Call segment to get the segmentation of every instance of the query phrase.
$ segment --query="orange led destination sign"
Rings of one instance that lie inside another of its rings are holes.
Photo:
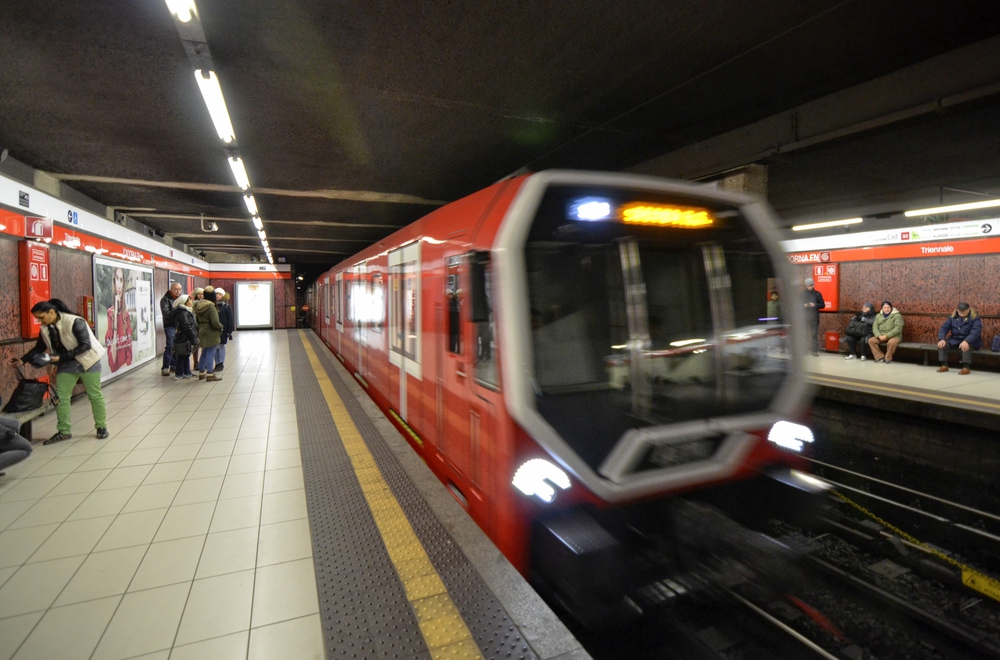
[[[656,205],[639,202],[627,205],[622,208],[622,221],[626,224],[683,228],[700,228],[712,225],[714,220],[706,209]]]

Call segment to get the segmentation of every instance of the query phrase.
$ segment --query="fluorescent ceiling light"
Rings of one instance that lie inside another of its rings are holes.
[[[258,235],[261,240],[266,240],[266,233],[262,230],[258,230]]]
[[[238,186],[243,190],[248,190],[250,187],[250,182],[243,162],[241,158],[237,157],[235,158],[231,157],[227,159],[236,180]]]
[[[235,140],[235,135],[218,79],[214,71],[208,71],[208,77],[203,76],[203,70],[195,70],[195,75],[197,83],[205,101],[218,134],[224,142],[229,143]]]
[[[166,0],[166,4],[171,14],[182,23],[186,23],[191,22],[192,18],[197,17],[197,10],[195,6],[194,0]]]
[[[700,339],[694,339],[682,340],[670,342],[670,346],[677,347],[681,347],[696,344],[702,343],[706,340],[698,338]]]
[[[986,200],[985,201],[951,205],[908,211],[903,214],[907,217],[911,217],[954,212],[961,211],[1000,207],[1000,199]]]
[[[252,218],[255,229],[260,230],[264,229],[263,228],[262,221],[260,217],[256,215]]]
[[[258,215],[258,208],[255,199],[253,195],[244,195],[243,198],[246,206],[251,216],[255,216]]]
[[[825,228],[859,224],[863,222],[863,218],[858,217],[856,218],[852,218],[840,220],[798,225],[791,227],[792,231],[801,231]]]

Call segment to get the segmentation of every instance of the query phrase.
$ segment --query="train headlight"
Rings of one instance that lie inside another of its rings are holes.
[[[571,484],[568,476],[563,470],[546,460],[536,458],[528,461],[521,465],[516,472],[512,481],[512,485],[527,496],[535,496],[547,504],[555,500],[556,492],[554,486],[566,491]]]
[[[797,452],[801,452],[805,444],[814,442],[814,437],[810,429],[805,426],[785,421],[779,421],[773,425],[768,435],[767,440],[782,448]]]

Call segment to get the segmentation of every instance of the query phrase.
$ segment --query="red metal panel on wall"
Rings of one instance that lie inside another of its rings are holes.
[[[21,302],[22,336],[26,338],[31,337],[37,337],[41,324],[30,312],[31,308],[37,303],[51,298],[50,257],[48,245],[29,241],[22,241],[20,245],[20,268]]]

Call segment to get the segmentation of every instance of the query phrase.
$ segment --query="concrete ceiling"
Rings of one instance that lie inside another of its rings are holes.
[[[1000,3],[990,0],[959,3],[924,0],[773,0],[592,2],[420,2],[285,0],[200,0],[200,17],[275,256],[317,268],[335,263],[445,202],[459,198],[521,168],[625,169],[1000,33]],[[4,0],[0,22],[0,147],[108,206],[133,208],[129,214],[199,249],[259,253],[259,245],[197,86],[184,48],[163,0]],[[915,177],[930,185],[960,167],[966,180],[996,164],[995,152],[977,164],[941,151],[949,132],[975,144],[980,131],[999,125],[997,104],[988,100],[964,109],[961,127],[933,115],[882,132],[877,142],[862,136],[769,161],[775,205],[792,210],[869,193],[873,177],[890,190]],[[202,213],[217,221],[219,233],[202,234],[197,217]],[[852,166],[868,162],[875,173]]]

